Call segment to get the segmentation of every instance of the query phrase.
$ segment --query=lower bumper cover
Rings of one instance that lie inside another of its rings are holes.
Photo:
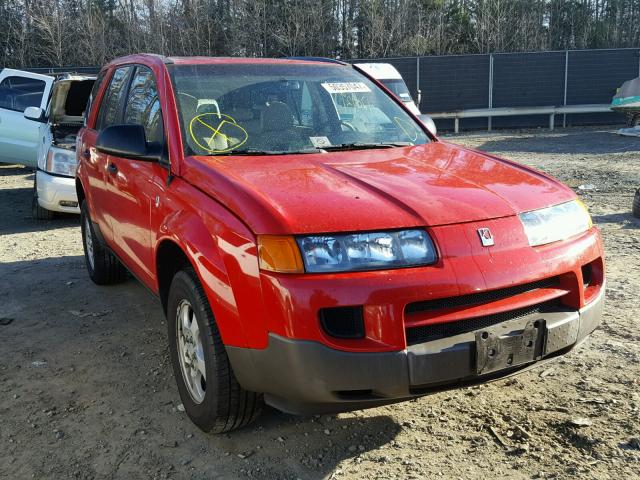
[[[247,390],[264,393],[267,403],[286,412],[300,414],[337,412],[378,406],[452,388],[486,382],[506,377],[548,361],[569,351],[584,340],[600,323],[603,309],[604,286],[597,298],[582,310],[536,314],[496,325],[485,330],[492,337],[498,338],[522,333],[526,325],[537,320],[543,320],[547,328],[544,343],[536,356],[537,360],[512,367],[505,363],[504,367],[487,373],[477,373],[476,331],[411,346],[404,351],[375,353],[359,353],[339,351],[316,342],[288,339],[271,333],[268,348],[261,350],[227,346],[227,352],[238,381]]]
[[[41,207],[51,211],[71,213],[80,213],[75,185],[75,178],[71,177],[64,177],[52,175],[40,170],[36,171],[36,179],[38,202]],[[60,205],[60,202],[68,202],[75,203],[77,206],[68,206]]]

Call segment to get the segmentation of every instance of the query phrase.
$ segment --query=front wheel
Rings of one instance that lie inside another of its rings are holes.
[[[46,209],[40,206],[38,199],[37,186],[36,180],[34,180],[33,192],[32,201],[32,215],[34,219],[41,220],[50,220],[55,218],[55,212]]]
[[[39,220],[51,220],[55,218],[55,212],[46,209],[40,206],[38,200],[37,195],[34,195],[32,199],[32,215],[34,219]]]
[[[192,421],[203,431],[217,433],[227,432],[244,426],[255,420],[261,412],[263,404],[262,395],[244,390],[238,383],[230,364],[227,354],[206,296],[197,276],[191,267],[178,272],[174,277],[169,292],[167,311],[168,337],[173,368],[180,396],[186,412]]]

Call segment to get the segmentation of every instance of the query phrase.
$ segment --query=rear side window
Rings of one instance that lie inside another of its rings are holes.
[[[0,108],[22,112],[28,107],[33,106],[40,107],[46,83],[41,80],[15,76],[8,76],[0,82]]]
[[[144,127],[146,138],[148,142],[163,142],[164,138],[162,118],[156,83],[152,71],[146,67],[137,67],[136,72],[131,83],[125,109],[124,123],[131,124],[138,124]]]
[[[132,67],[123,67],[117,69],[114,73],[107,91],[106,91],[101,104],[99,115],[95,128],[99,130],[114,124],[119,123],[119,115],[123,97],[126,91],[126,81],[129,77],[129,72]]]

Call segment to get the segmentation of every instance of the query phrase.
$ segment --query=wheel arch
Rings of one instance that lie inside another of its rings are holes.
[[[157,245],[155,261],[158,293],[163,309],[166,315],[169,291],[173,278],[177,272],[187,267],[191,267],[198,272],[181,247],[173,239],[164,239]]]
[[[237,291],[232,286],[232,281],[237,285],[247,279],[234,272],[233,259],[220,248],[219,244],[225,244],[222,224],[211,225],[195,211],[181,210],[175,212],[160,225],[159,231],[167,233],[157,241],[155,251],[156,287],[165,313],[167,313],[168,294],[174,274],[185,266],[193,268],[206,294],[224,343],[228,345],[247,347],[249,342],[247,329],[252,327],[244,322],[241,313],[242,307],[238,305]]]
[[[82,202],[86,200],[86,196],[84,188],[80,179],[76,177],[75,182],[75,186],[77,197],[78,202],[78,206],[82,206]]]

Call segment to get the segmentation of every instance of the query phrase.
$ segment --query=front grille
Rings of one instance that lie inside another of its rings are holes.
[[[557,299],[551,301],[509,311],[469,319],[429,325],[406,328],[407,344],[408,346],[448,337],[489,327],[507,321],[523,317],[528,315],[553,311],[558,311],[561,307],[561,302]]]
[[[544,288],[549,288],[560,287],[560,282],[558,277],[552,277],[546,279],[505,288],[458,296],[432,300],[422,301],[408,304],[405,308],[405,314],[410,314],[468,306],[477,305],[497,301],[506,298]]]

